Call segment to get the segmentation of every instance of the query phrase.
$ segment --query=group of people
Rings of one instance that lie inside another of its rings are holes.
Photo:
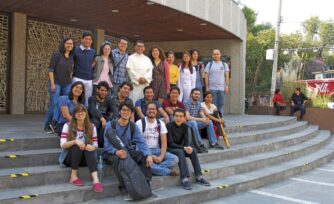
[[[63,150],[58,161],[63,165],[71,167],[70,183],[78,186],[85,185],[76,172],[80,166],[87,165],[92,175],[94,191],[99,192],[104,191],[97,175],[96,158],[96,148],[104,148],[104,158],[106,162],[114,166],[115,172],[120,182],[121,192],[127,192],[117,169],[118,160],[130,156],[137,162],[149,183],[152,175],[164,176],[168,175],[175,176],[179,175],[184,188],[190,190],[189,171],[185,157],[189,157],[193,165],[197,183],[207,186],[211,184],[203,178],[197,154],[208,152],[202,137],[205,133],[209,140],[209,148],[222,149],[217,140],[222,133],[220,128],[224,123],[224,97],[229,91],[229,66],[221,60],[221,52],[216,48],[212,53],[213,60],[206,65],[199,61],[199,52],[196,48],[183,53],[182,63],[176,66],[174,52],[168,51],[166,56],[162,49],[157,46],[151,47],[147,57],[144,53],[145,49],[144,41],[138,40],[135,44],[135,53],[129,56],[126,51],[129,41],[126,37],[121,37],[117,48],[113,49],[109,41],[103,42],[97,55],[95,50],[91,48],[93,37],[90,32],[83,32],[80,46],[75,46],[72,38],[65,38],[60,45],[58,51],[54,52],[50,60],[48,88],[50,96],[50,105],[45,117],[44,130],[48,132],[56,132],[60,137],[60,145]],[[112,144],[107,138],[110,133],[117,134],[124,146],[120,149]],[[179,171],[175,167],[178,163]]]
[[[301,91],[300,87],[296,87],[298,88],[295,88],[294,92],[291,97],[290,116],[294,116],[293,115],[296,111],[300,111],[300,120],[303,120],[303,118],[306,112],[306,108],[305,106],[308,100],[308,99]],[[286,105],[284,101],[284,97],[282,96],[281,91],[280,89],[276,89],[275,92],[273,99],[273,102],[275,110],[276,115],[280,115],[280,112],[286,108]]]

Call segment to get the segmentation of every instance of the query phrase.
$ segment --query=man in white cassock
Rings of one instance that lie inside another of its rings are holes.
[[[135,45],[135,53],[129,56],[126,66],[128,76],[133,86],[133,90],[130,96],[133,102],[144,97],[143,92],[144,87],[148,86],[151,83],[152,79],[152,74],[153,66],[150,59],[142,53],[145,51],[144,41],[138,40]]]

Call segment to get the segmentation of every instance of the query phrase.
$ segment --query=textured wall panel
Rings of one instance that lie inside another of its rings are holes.
[[[8,31],[9,27],[8,22],[8,16],[4,15],[0,15],[0,112],[7,112],[9,107],[8,106],[8,92],[9,88],[8,77],[8,48],[9,44],[8,39]]]
[[[59,44],[65,36],[69,36],[73,38],[77,44],[80,42],[80,38],[82,34],[83,30],[63,26],[54,24],[31,20],[28,20],[27,43],[27,57],[26,80],[26,107],[25,112],[29,113],[34,112],[43,112],[47,110],[49,98],[47,90],[48,72],[48,68],[51,54],[58,49]]]

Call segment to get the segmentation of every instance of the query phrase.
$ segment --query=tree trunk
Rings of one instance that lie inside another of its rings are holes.
[[[257,65],[256,68],[256,72],[255,70],[253,81],[252,87],[252,91],[254,94],[255,90],[258,80],[258,75],[260,71],[262,63],[262,59]]]

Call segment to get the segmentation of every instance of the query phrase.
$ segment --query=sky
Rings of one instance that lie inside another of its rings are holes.
[[[307,19],[312,16],[318,16],[322,20],[334,20],[334,0],[282,0],[282,7],[281,14],[283,19],[283,23],[281,25],[281,33],[289,34],[297,31],[304,32],[300,24]],[[278,11],[279,0],[240,0],[241,3],[249,7],[258,13],[257,18],[257,23],[270,22],[275,28],[277,23]]]

